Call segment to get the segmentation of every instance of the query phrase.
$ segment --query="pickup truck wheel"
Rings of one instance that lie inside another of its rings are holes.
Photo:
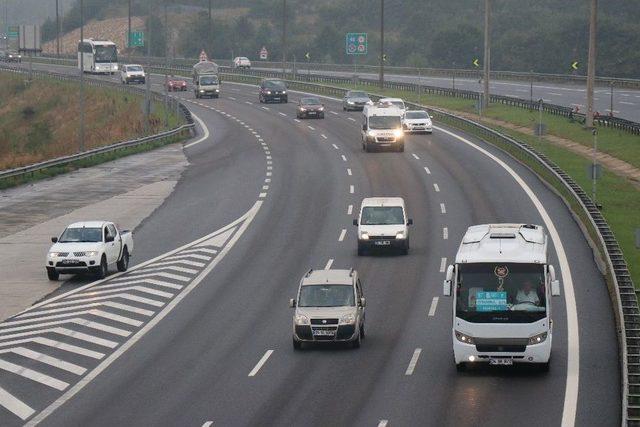
[[[302,343],[294,338],[293,339],[292,341],[293,345],[293,349],[297,351],[302,349]]]
[[[121,260],[118,261],[117,264],[118,271],[123,272],[124,272],[128,269],[129,261],[129,254],[127,248],[125,247]]]
[[[107,259],[103,256],[98,270],[95,276],[99,279],[103,279],[107,276],[108,272],[108,268],[106,260]]]
[[[56,268],[48,267],[47,268],[47,276],[49,280],[53,281],[57,281],[59,278],[59,273],[54,269]]]

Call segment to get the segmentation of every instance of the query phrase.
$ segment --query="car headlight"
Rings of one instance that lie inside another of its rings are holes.
[[[215,89],[215,92],[219,92],[219,89]]]
[[[347,101],[347,103],[353,105],[354,103],[354,101]]]
[[[320,107],[319,110],[320,111],[324,111],[324,107]]]
[[[370,130],[366,132],[367,136],[372,137],[376,136],[375,135],[373,131]]]
[[[394,131],[394,135],[397,139],[398,138],[402,137],[403,133],[402,129],[395,129]]]
[[[282,91],[282,94],[286,94],[287,92],[286,91]]]
[[[202,93],[206,92],[202,89],[199,91]]]
[[[47,255],[52,258],[56,258],[60,256],[60,253],[58,252],[51,252]]]
[[[405,237],[404,232],[398,232],[396,235],[396,239],[404,239]]]
[[[300,108],[300,112],[301,111],[303,112],[307,110],[304,108]]]
[[[458,340],[459,341],[466,344],[474,344],[474,340],[473,337],[469,336],[457,331],[453,331],[455,332],[455,335]]]
[[[360,236],[361,239],[364,240],[369,240],[369,236],[367,232],[362,232]]]
[[[298,325],[308,325],[310,324],[309,319],[307,316],[300,314],[296,314],[294,317],[295,324]]]
[[[543,342],[546,340],[548,333],[546,332],[544,332],[531,337],[530,336],[528,344],[531,345],[538,344]]]
[[[271,94],[271,91],[266,91],[266,94],[269,95]]]
[[[355,322],[355,315],[353,314],[346,314],[340,318],[340,324],[354,324]]]
[[[99,255],[99,252],[97,251],[87,251],[86,253],[85,251],[85,256],[88,257],[94,257]]]

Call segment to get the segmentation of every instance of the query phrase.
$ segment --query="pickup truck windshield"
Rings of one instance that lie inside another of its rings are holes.
[[[102,242],[102,232],[101,228],[67,228],[63,233],[59,240],[60,243],[83,242]]]
[[[539,264],[499,263],[473,263],[459,265],[458,279],[456,291],[456,316],[471,322],[492,323],[523,323],[536,321],[546,317],[546,300],[544,266]]]
[[[364,207],[362,212],[361,225],[400,225],[404,224],[404,216],[402,207]]]
[[[325,285],[308,285],[301,288],[298,307],[332,307],[355,306],[355,301],[353,286],[347,285],[334,285],[329,284]]]
[[[95,46],[95,52],[94,59],[95,57],[95,62],[99,63],[110,62],[117,62],[117,51],[115,46],[111,45],[109,46]]]
[[[214,85],[218,84],[218,80],[216,77],[212,76],[205,76],[200,78],[200,84],[203,85]]]
[[[401,120],[399,116],[370,116],[369,119],[369,129],[396,129],[401,127]]]

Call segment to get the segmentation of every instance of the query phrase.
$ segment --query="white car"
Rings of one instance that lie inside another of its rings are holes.
[[[120,70],[120,76],[122,84],[128,84],[133,82],[140,83],[144,84],[146,80],[146,75],[144,70],[142,66],[137,64],[128,64],[122,66]]]
[[[235,57],[233,61],[233,67],[236,68],[241,68],[250,69],[251,67],[251,61],[246,57]]]
[[[132,233],[127,230],[120,230],[114,223],[105,221],[89,221],[70,224],[59,237],[52,237],[53,244],[46,257],[46,265],[47,275],[50,280],[58,280],[60,274],[67,274],[90,273],[94,274],[100,279],[104,278],[108,273],[109,266],[116,265],[119,272],[128,270],[130,256],[133,254],[133,240]]]
[[[394,107],[399,109],[403,112],[405,112],[406,108],[405,104],[403,100],[399,98],[381,98],[378,102],[379,105],[384,106]]]
[[[422,110],[410,110],[406,111],[403,117],[403,129],[407,132],[419,132],[432,133],[432,119],[426,111]]]
[[[363,255],[367,249],[388,248],[400,250],[402,254],[407,255],[410,247],[409,238],[409,226],[413,224],[413,220],[407,217],[404,199],[400,197],[373,197],[363,199],[358,218],[353,220],[353,224],[357,226],[358,244],[357,248],[359,256]]]
[[[303,343],[329,343],[344,342],[349,343],[356,348],[360,347],[361,341],[365,336],[365,301],[362,284],[356,270],[325,269],[321,270],[309,270],[301,280],[296,298],[289,301],[290,308],[296,308],[293,317],[293,350],[300,350]]]

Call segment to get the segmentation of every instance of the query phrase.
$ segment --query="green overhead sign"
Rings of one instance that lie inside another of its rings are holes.
[[[140,47],[144,46],[144,32],[140,31],[135,31],[137,32],[132,32],[130,33],[129,42],[129,47]]]
[[[13,39],[17,39],[19,36],[19,26],[8,26],[7,37]]]
[[[346,33],[346,54],[351,55],[367,55],[368,46],[367,33]]]

